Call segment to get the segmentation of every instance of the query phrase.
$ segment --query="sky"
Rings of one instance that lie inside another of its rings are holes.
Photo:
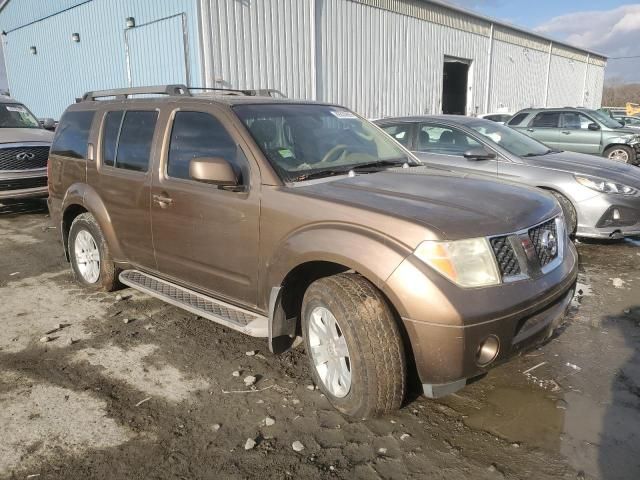
[[[627,82],[640,82],[640,3],[622,0],[484,0],[450,0],[451,3],[518,26],[524,27],[579,47],[595,51],[610,57],[639,56],[634,59],[610,59],[606,71],[607,80],[617,79]]]

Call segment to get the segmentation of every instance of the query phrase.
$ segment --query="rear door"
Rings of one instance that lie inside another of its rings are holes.
[[[464,157],[464,153],[471,149],[483,148],[488,151],[492,151],[469,134],[455,127],[433,123],[423,123],[417,125],[414,152],[420,159],[428,163],[446,167],[452,170],[470,173],[482,173],[497,177],[497,159],[483,160],[472,160]]]
[[[156,125],[159,113],[156,108],[137,106],[128,110],[122,109],[105,111],[103,115],[98,147],[97,169],[89,180],[90,185],[98,191],[104,203],[121,247],[128,261],[135,265],[151,269],[156,268],[151,235],[150,212],[150,197],[151,177],[150,160],[155,154]]]
[[[133,87],[164,84],[182,84],[189,85],[189,75],[185,23],[184,14],[174,16],[144,24],[125,30],[125,40],[129,86]]]
[[[522,132],[536,139],[552,148],[561,150],[565,149],[564,144],[565,139],[560,130],[560,123],[561,111],[544,111],[537,113],[526,128],[520,129]]]
[[[583,113],[571,111],[566,111],[561,114],[560,122],[561,128],[561,133],[564,137],[563,145],[565,150],[583,153],[598,155],[600,151],[601,140],[602,134],[600,129],[596,130],[589,130],[589,124],[598,124]]]
[[[244,154],[242,138],[234,128],[227,128],[224,113],[214,106],[191,109],[177,109],[172,112],[167,129],[164,149],[154,175],[151,206],[154,244],[159,271],[193,287],[247,306],[256,306],[257,298],[260,195],[260,178],[255,165],[251,165]],[[228,189],[192,180],[189,174],[189,162],[197,157],[221,157],[233,166],[242,188]]]

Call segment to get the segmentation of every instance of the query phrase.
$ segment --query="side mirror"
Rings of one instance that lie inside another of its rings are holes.
[[[469,160],[488,160],[496,158],[496,154],[488,151],[481,147],[473,148],[464,152],[463,157]]]
[[[594,123],[590,123],[589,125],[588,123],[588,129],[592,131],[596,131],[600,130],[600,126],[598,124]]]
[[[56,126],[56,122],[51,118],[45,118],[41,120],[42,127],[47,130],[51,130],[51,131],[55,130]]]
[[[201,157],[195,158],[190,161],[189,169],[191,178],[200,182],[209,183],[221,186],[238,186],[238,179],[230,163],[220,157]]]

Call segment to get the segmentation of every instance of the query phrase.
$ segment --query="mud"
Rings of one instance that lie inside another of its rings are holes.
[[[185,478],[336,478],[361,479],[432,478],[436,479],[559,478],[640,479],[640,242],[578,243],[581,259],[580,288],[567,321],[551,342],[493,370],[489,375],[442,401],[429,401],[413,393],[398,414],[363,422],[350,421],[334,411],[317,390],[311,390],[304,352],[298,350],[276,358],[269,353],[263,340],[249,338],[130,290],[112,294],[88,294],[75,286],[60,246],[56,229],[50,229],[43,202],[0,204],[0,298],[2,317],[0,338],[0,478],[76,479]],[[244,376],[257,376],[256,390],[245,394]],[[305,446],[299,453],[291,447],[296,440]],[[253,449],[244,450],[249,437],[257,443]],[[265,417],[276,419],[274,425],[266,426]],[[39,341],[49,331],[49,342]]]

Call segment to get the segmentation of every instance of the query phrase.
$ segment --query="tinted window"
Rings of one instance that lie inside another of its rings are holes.
[[[158,114],[156,111],[126,111],[122,124],[118,143],[115,167],[120,168],[137,171],[147,172],[154,131]]]
[[[490,120],[496,122],[504,122],[508,121],[511,117],[510,115],[506,114],[495,114],[493,115],[488,115],[484,117],[485,119]]]
[[[190,179],[189,164],[192,159],[200,157],[219,157],[223,158],[233,165],[237,164],[237,146],[234,140],[220,122],[210,114],[199,112],[177,112],[173,124],[167,170],[168,176],[176,178]]]
[[[529,114],[527,113],[520,113],[516,115],[508,122],[509,125],[513,125],[515,126],[520,125]]]
[[[68,157],[83,159],[86,157],[89,132],[94,115],[94,111],[84,111],[80,112],[68,112],[64,114],[58,126],[50,153]]]
[[[557,128],[559,125],[560,116],[560,112],[543,112],[538,114],[537,114],[531,124],[532,127],[553,128]]]
[[[0,128],[40,128],[40,125],[38,121],[33,115],[24,105],[18,104],[0,104]]]
[[[407,123],[402,124],[390,125],[383,126],[382,129],[402,145],[408,148],[409,146],[412,125]]]
[[[443,126],[429,125],[423,125],[420,129],[418,136],[418,143],[417,147],[418,151],[451,155],[457,155],[462,156],[468,149],[482,147],[479,143],[471,137],[458,130]]]
[[[115,111],[113,112],[108,112],[105,119],[103,130],[103,163],[106,165],[113,166],[115,162],[118,138],[124,111]]]
[[[588,129],[588,125],[594,122],[583,114],[576,112],[566,112],[561,114],[561,127],[565,129]]]

